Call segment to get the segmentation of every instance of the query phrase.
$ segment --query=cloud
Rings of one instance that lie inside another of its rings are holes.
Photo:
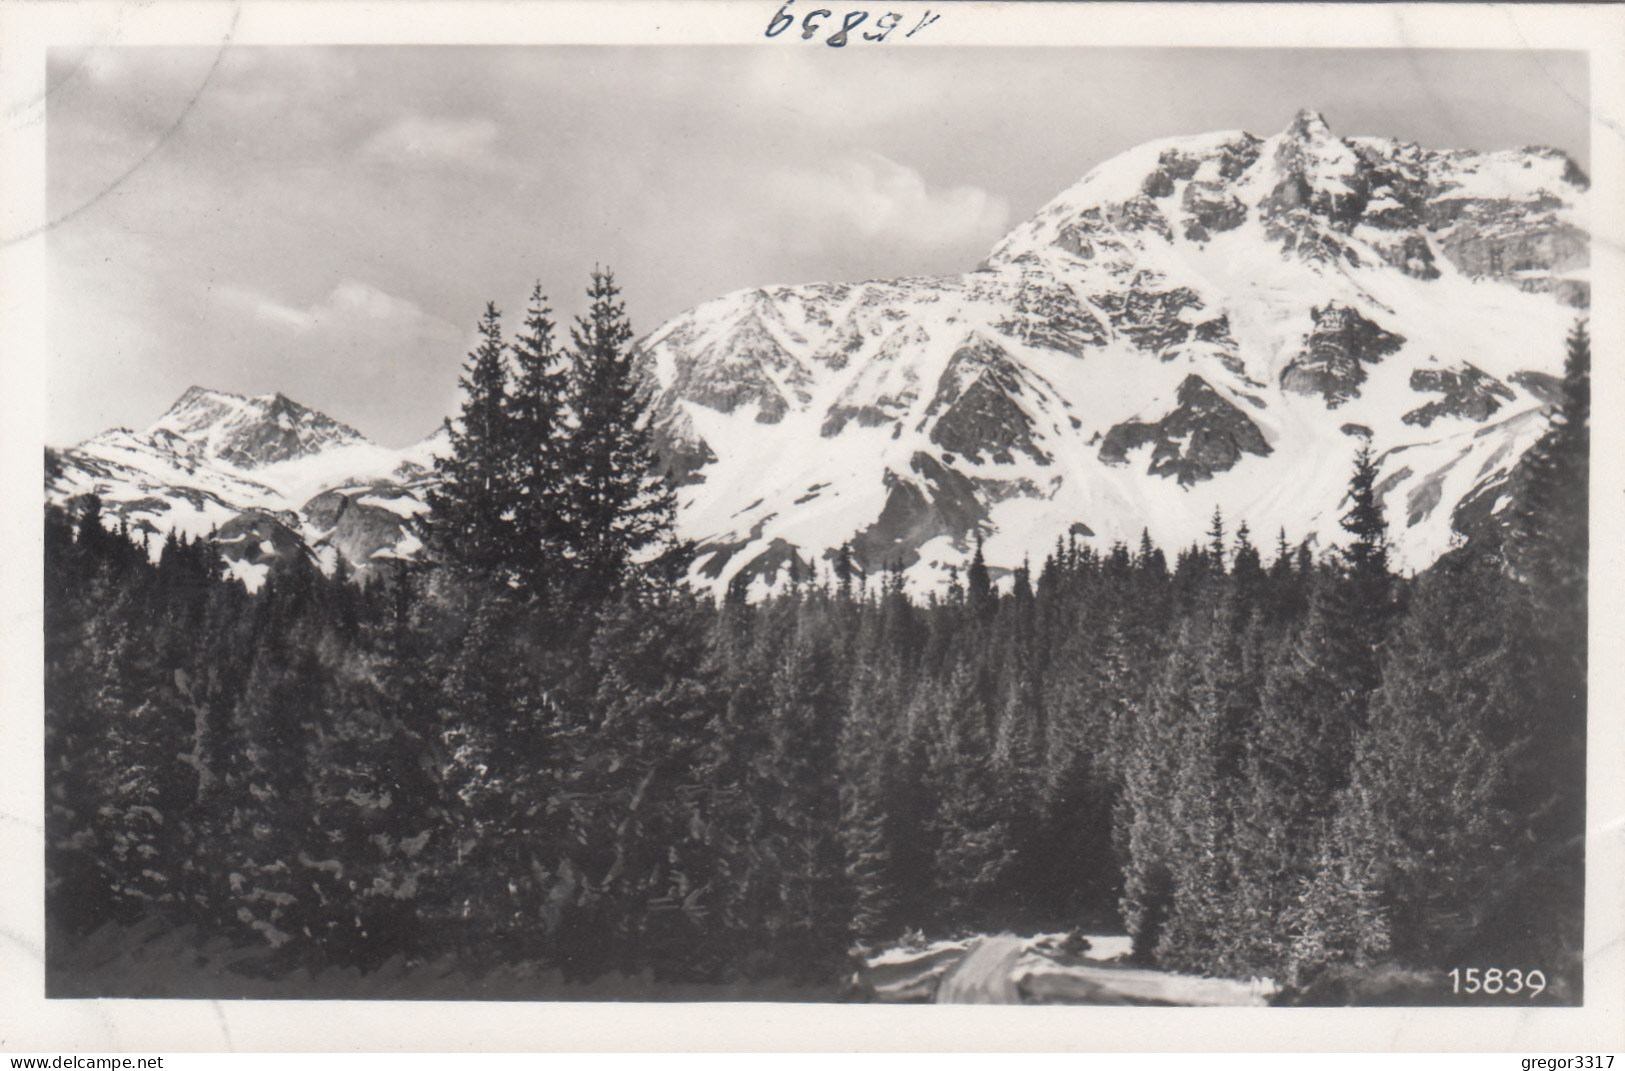
[[[472,328],[460,328],[403,297],[356,278],[343,278],[309,305],[289,304],[254,288],[214,286],[209,292],[220,315],[212,317],[215,345],[206,347],[221,374],[193,373],[228,389],[252,393],[281,390],[361,428],[384,432],[382,440],[415,441],[455,404],[456,371],[474,341]],[[413,384],[403,395],[402,384]]]
[[[1006,199],[972,185],[933,189],[919,172],[878,153],[865,152],[823,167],[779,170],[772,174],[768,185],[779,216],[786,225],[782,238],[802,252],[820,252],[841,247],[855,239],[868,243],[890,243],[915,251],[971,250],[984,251],[1007,229],[1011,209]]]
[[[386,292],[363,281],[344,279],[319,301],[302,308],[288,305],[255,291],[232,287],[217,287],[218,295],[230,305],[248,312],[260,321],[278,326],[297,334],[308,334],[325,330],[345,330],[366,326],[401,325],[405,328],[429,328],[456,332],[452,325],[425,311],[409,300]]]
[[[792,128],[810,125],[836,130],[877,127],[901,121],[920,120],[938,110],[962,74],[951,62],[922,54],[913,55],[907,64],[897,63],[884,54],[821,55],[819,51],[769,48],[752,50],[754,56],[743,70],[735,105],[755,109]]]
[[[363,156],[399,163],[416,164],[420,163],[457,162],[479,166],[487,162],[485,156],[495,144],[499,129],[495,121],[488,118],[437,118],[413,113],[405,116],[375,132],[363,145],[361,151]]]

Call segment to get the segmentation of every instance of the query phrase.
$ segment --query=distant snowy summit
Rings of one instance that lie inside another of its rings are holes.
[[[201,456],[222,460],[246,469],[304,458],[333,447],[342,447],[366,442],[364,436],[348,426],[278,394],[247,398],[193,385],[150,430],[153,434],[171,437],[194,448]]]
[[[134,539],[146,536],[155,556],[169,530],[190,536],[213,535],[234,574],[256,589],[276,560],[306,554],[330,571],[340,557],[363,573],[381,560],[415,557],[422,547],[418,518],[427,508],[422,494],[432,479],[433,455],[446,444],[443,430],[402,451],[374,445],[355,429],[279,394],[249,397],[193,386],[146,432],[114,428],[65,451],[47,451],[46,498],[71,507],[91,492],[101,496],[107,521],[126,523]]]
[[[864,569],[901,565],[915,590],[936,590],[982,538],[995,571],[1042,559],[1059,537],[1134,542],[1143,528],[1167,548],[1201,539],[1215,506],[1267,543],[1279,529],[1323,547],[1343,537],[1337,523],[1355,450],[1368,439],[1381,454],[1382,492],[1400,567],[1420,569],[1509,504],[1509,475],[1542,431],[1562,367],[1564,335],[1589,303],[1585,174],[1558,150],[1440,151],[1375,137],[1338,138],[1318,113],[1306,111],[1272,138],[1231,131],[1152,142],[1108,160],[1004,237],[980,266],[962,275],[747,289],[705,303],[659,326],[637,345],[657,443],[680,488],[679,529],[700,548],[691,577],[718,592],[737,577],[759,594],[827,562],[847,542]],[[419,552],[424,494],[443,433],[403,452],[379,448],[350,427],[278,395],[246,398],[193,387],[147,432],[110,431],[48,458],[47,498],[68,503],[93,490],[133,531],[215,533],[240,576],[254,584],[279,556],[309,553],[329,569],[341,556],[357,569]]]

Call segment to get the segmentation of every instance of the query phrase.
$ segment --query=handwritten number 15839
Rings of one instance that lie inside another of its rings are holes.
[[[825,45],[838,48],[843,47],[848,43],[849,35],[869,20],[869,12],[864,10],[850,10],[842,16],[839,27],[826,38]],[[864,40],[882,44],[903,23],[904,17],[901,13],[887,11],[870,23],[870,29],[860,34]],[[816,8],[806,13],[799,21],[802,40],[811,40],[824,30],[833,26],[834,13],[828,8]],[[766,27],[765,37],[776,38],[798,22],[790,10],[797,0],[786,0]],[[902,35],[909,39],[941,17],[927,10],[915,25]]]

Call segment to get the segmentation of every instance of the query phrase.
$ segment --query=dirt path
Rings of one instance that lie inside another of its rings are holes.
[[[1197,977],[1130,965],[1126,961],[1127,939],[1115,934],[1091,938],[1083,950],[1064,948],[1057,934],[1023,938],[1005,933],[938,942],[923,949],[898,949],[869,960],[863,978],[876,999],[886,1002],[934,1001],[945,1004],[1014,1004],[1262,1006],[1276,991],[1272,982]]]
[[[942,981],[935,995],[935,1003],[981,1004],[1016,1004],[1021,1002],[1013,977],[1016,964],[1025,950],[1026,940],[1008,934],[982,938]]]

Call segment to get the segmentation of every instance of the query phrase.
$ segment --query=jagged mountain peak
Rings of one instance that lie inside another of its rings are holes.
[[[193,384],[186,389],[171,407],[171,412],[176,408],[215,398],[226,398],[240,401],[245,400],[244,396],[196,384]]]
[[[1373,258],[1425,275],[1435,271],[1439,252],[1463,254],[1459,266],[1474,276],[1506,271],[1499,263],[1483,263],[1452,239],[1479,237],[1483,226],[1514,214],[1544,213],[1540,228],[1552,232],[1550,242],[1567,247],[1557,258],[1560,270],[1578,266],[1576,206],[1589,184],[1585,174],[1566,153],[1538,147],[1488,151],[1427,148],[1381,136],[1338,136],[1317,109],[1302,108],[1282,131],[1265,139],[1240,129],[1158,139],[1106,159],[998,242],[985,265],[994,268],[1086,262],[1096,274],[1144,267],[1144,251],[1159,246],[1207,245],[1221,235],[1245,231],[1256,221],[1265,226],[1267,240],[1322,273],[1338,273]],[[1580,285],[1524,275],[1519,285],[1557,289],[1569,304],[1584,304]]]
[[[355,429],[278,392],[249,396],[194,385],[188,389],[148,431],[151,435],[169,434],[191,443],[202,455],[248,469],[311,456],[334,446],[368,443],[365,437]]]
[[[1322,112],[1315,109],[1306,107],[1300,109],[1286,132],[1287,136],[1310,140],[1324,139],[1332,136],[1331,129]]]

